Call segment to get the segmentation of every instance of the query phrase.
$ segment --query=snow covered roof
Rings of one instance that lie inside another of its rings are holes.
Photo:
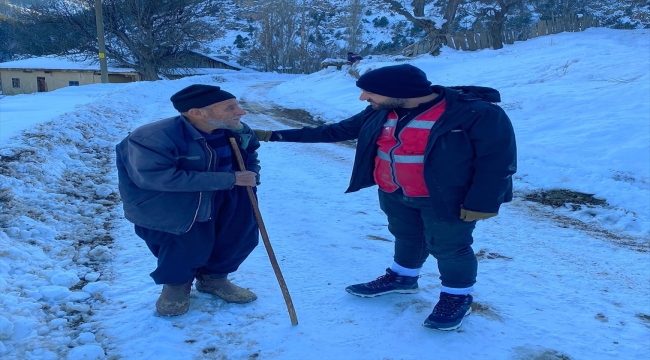
[[[100,71],[100,67],[99,63],[94,63],[90,60],[80,61],[74,61],[68,58],[57,56],[45,56],[43,57],[38,57],[0,63],[0,69],[36,69],[59,70],[70,70],[93,71]],[[133,69],[129,68],[122,68],[108,67],[108,72],[137,72]]]
[[[229,73],[237,70],[218,68],[189,68],[185,69],[174,69],[168,72],[169,74],[174,75],[184,76],[207,75]],[[255,70],[247,68],[242,67],[239,71],[244,72],[256,72]]]
[[[244,67],[234,62],[231,62],[222,58],[222,56],[227,58],[227,55],[211,54],[209,54],[193,50],[190,51],[197,54],[211,59],[229,66],[242,70],[247,70],[254,71],[254,70]]]

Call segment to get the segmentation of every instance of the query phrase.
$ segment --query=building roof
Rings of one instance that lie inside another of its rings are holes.
[[[74,61],[68,58],[57,56],[44,56],[0,63],[0,70],[5,69],[29,69],[34,70],[38,69],[47,70],[68,70],[91,71],[100,71],[100,67],[99,63],[95,63],[91,60],[79,61]],[[108,67],[108,72],[118,72],[122,73],[127,72],[137,72],[133,69],[129,68],[122,68]]]
[[[228,58],[228,55],[210,54],[201,52],[193,50],[189,50],[192,52],[205,57],[224,64],[237,69],[241,70],[245,70],[254,71],[254,70],[244,67],[234,62],[231,62],[223,58]]]
[[[185,69],[174,69],[168,72],[170,75],[185,76],[204,75],[221,74],[225,74],[229,73],[233,71],[248,72],[258,72],[248,68],[244,68],[241,70],[236,70],[220,68],[187,68]]]

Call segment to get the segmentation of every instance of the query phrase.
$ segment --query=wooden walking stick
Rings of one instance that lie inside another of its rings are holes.
[[[258,205],[256,198],[251,186],[246,186],[248,193],[250,199],[263,241],[274,271],[282,292],[288,310],[292,325],[297,325],[298,321],[294,307],[286,284],[278,264],[267,233]],[[240,151],[237,143],[234,138],[229,138],[232,147],[238,161],[239,167],[242,171],[247,171]]]

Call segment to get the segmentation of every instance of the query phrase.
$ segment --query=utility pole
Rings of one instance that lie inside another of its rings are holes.
[[[105,53],[105,43],[103,21],[103,17],[101,0],[95,0],[95,5],[96,23],[98,40],[99,58],[101,74],[101,83],[108,83],[108,78],[107,61]]]

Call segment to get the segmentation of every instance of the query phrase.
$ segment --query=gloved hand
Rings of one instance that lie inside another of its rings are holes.
[[[268,142],[270,139],[272,135],[272,131],[270,130],[265,130],[253,129],[253,131],[260,142],[261,141]]]
[[[460,219],[465,220],[463,221],[468,222],[482,220],[487,219],[495,216],[499,214],[497,213],[489,213],[470,211],[472,210],[461,209]]]

